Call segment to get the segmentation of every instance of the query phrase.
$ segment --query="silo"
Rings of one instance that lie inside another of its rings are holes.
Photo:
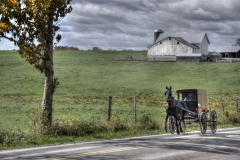
[[[155,43],[161,33],[162,33],[164,32],[160,29],[156,29],[154,32],[154,43]]]

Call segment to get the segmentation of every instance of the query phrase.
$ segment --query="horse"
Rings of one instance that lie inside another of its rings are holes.
[[[171,89],[172,89],[171,85],[169,89],[166,85],[165,97],[166,97],[167,104],[166,109],[165,126],[165,132],[167,132],[167,125],[168,117],[170,116],[174,116],[176,126],[177,130],[177,134],[181,134],[179,133],[181,132],[183,132],[181,124],[181,122],[182,120],[184,124],[185,122],[184,118],[185,112],[186,111],[181,108],[183,108],[182,105],[183,107],[183,102],[179,100],[175,100],[173,96],[172,97],[172,93]],[[179,125],[180,127],[180,132],[179,131]]]

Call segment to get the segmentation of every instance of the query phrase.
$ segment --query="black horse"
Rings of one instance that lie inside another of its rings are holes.
[[[172,97],[171,85],[169,89],[166,85],[166,88],[165,95],[167,103],[166,110],[165,127],[165,132],[167,132],[167,125],[168,117],[170,116],[174,116],[175,121],[177,130],[177,134],[181,134],[179,133],[181,132],[183,132],[181,124],[181,122],[182,120],[184,124],[185,122],[184,118],[185,112],[186,111],[182,109],[184,105],[182,101],[178,100],[175,100],[173,96]],[[180,132],[179,131],[179,125],[180,127]]]

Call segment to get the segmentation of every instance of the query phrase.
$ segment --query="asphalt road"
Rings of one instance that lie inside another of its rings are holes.
[[[111,159],[109,160],[122,159],[145,160],[152,159],[181,160],[190,159],[199,160],[206,159],[211,160],[215,159],[220,160],[240,160],[240,127],[230,129],[218,130],[214,136],[209,130],[205,135],[200,135],[200,131],[196,132],[191,132],[179,135],[175,134],[169,134],[149,136],[128,138],[122,139],[100,141],[85,143],[79,143],[73,144],[34,148],[4,151],[0,151],[0,159],[22,159],[26,160],[31,159],[62,160],[67,159],[102,160]]]

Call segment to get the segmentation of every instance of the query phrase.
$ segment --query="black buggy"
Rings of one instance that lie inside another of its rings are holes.
[[[181,102],[181,104],[176,106],[186,111],[185,112],[184,116],[184,120],[180,122],[180,126],[181,126],[184,133],[186,132],[187,126],[188,125],[194,123],[199,123],[201,132],[203,134],[205,134],[207,129],[207,124],[209,123],[212,133],[215,134],[217,129],[217,114],[215,110],[210,111],[210,110],[207,104],[207,91],[204,89],[179,89],[175,92],[177,92],[177,96],[178,98]],[[170,132],[173,134],[176,130],[175,121],[173,116],[170,116],[168,120],[168,124]]]

